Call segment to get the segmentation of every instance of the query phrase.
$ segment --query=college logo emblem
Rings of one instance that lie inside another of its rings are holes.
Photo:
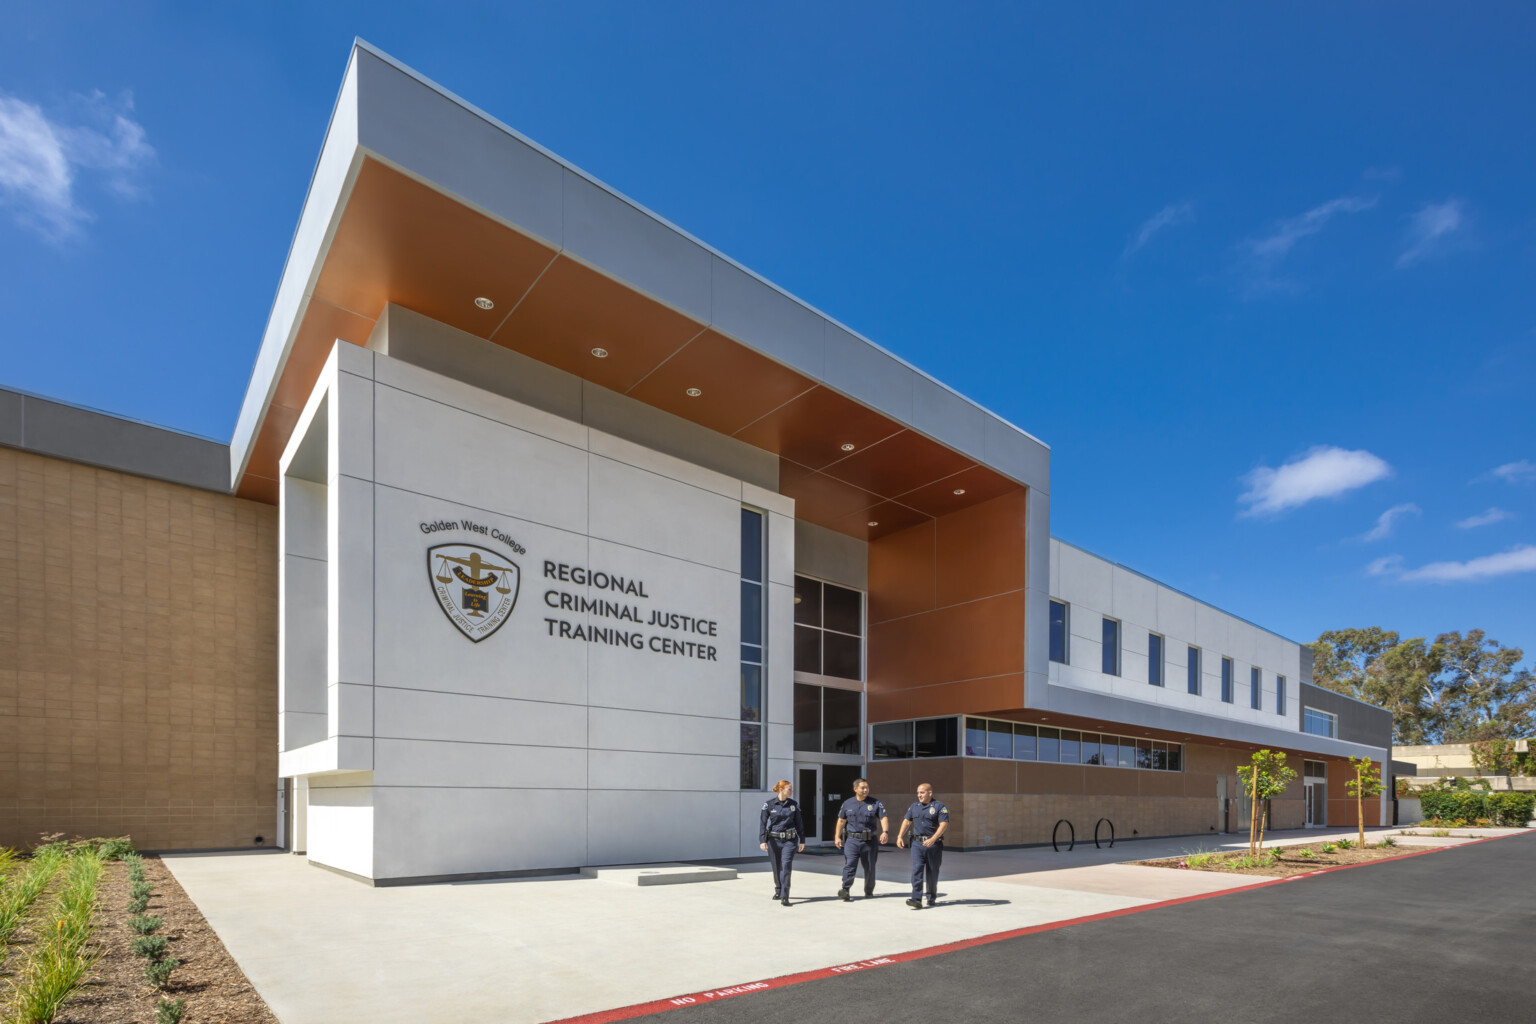
[[[520,571],[517,565],[496,552],[475,545],[456,543],[433,546],[426,551],[429,580],[441,608],[450,621],[471,641],[478,642],[492,635],[506,620],[514,607],[519,591]]]

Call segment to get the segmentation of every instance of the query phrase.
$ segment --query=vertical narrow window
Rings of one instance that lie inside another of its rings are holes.
[[[1068,606],[1063,602],[1051,600],[1050,608],[1049,660],[1064,664],[1068,663]]]
[[[1189,645],[1187,652],[1187,691],[1193,695],[1200,695],[1202,691],[1201,681],[1202,683],[1201,649]]]
[[[740,651],[741,675],[740,789],[763,789],[763,715],[764,693],[763,681],[765,625],[764,548],[764,515],[744,507],[741,511],[741,606]]]
[[[1164,685],[1164,658],[1163,653],[1164,637],[1154,633],[1148,633],[1148,681],[1150,685],[1161,687]]]
[[[1276,712],[1282,716],[1286,714],[1286,677],[1279,674],[1276,678],[1277,704]]]
[[[1116,620],[1105,617],[1102,621],[1102,673],[1119,676],[1120,672],[1120,623]]]
[[[1253,710],[1262,710],[1262,669],[1253,666],[1250,671],[1250,705]]]
[[[1228,703],[1234,703],[1235,699],[1234,692],[1234,663],[1231,658],[1223,657],[1221,661],[1221,701]]]

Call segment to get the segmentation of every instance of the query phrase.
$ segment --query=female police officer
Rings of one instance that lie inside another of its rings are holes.
[[[768,852],[775,885],[774,898],[788,908],[794,853],[803,851],[805,834],[800,806],[791,798],[792,786],[788,780],[779,780],[773,788],[777,796],[763,805],[760,817],[760,849]]]

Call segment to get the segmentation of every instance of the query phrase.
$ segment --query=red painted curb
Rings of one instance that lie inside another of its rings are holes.
[[[1228,895],[1315,877],[1333,872],[1426,855],[1530,833],[1516,833],[1508,836],[1483,837],[1456,845],[1414,851],[1354,864],[1331,866],[1303,874],[1271,879],[1215,892],[1171,899],[1153,903],[990,934],[852,963],[836,965],[717,989],[698,992],[561,1019],[547,1024],[606,1024],[695,1005],[702,1005],[753,992],[760,992],[885,966],[922,959],[1024,936]]]

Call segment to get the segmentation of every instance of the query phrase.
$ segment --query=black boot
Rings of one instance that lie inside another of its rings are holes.
[[[906,900],[906,905],[915,910],[922,909],[922,902],[916,898]]]
[[[780,901],[783,906],[788,907],[790,906],[790,901],[787,894],[785,894]]]
[[[842,888],[838,890],[837,896],[842,901],[851,901],[851,896],[847,888]]]

